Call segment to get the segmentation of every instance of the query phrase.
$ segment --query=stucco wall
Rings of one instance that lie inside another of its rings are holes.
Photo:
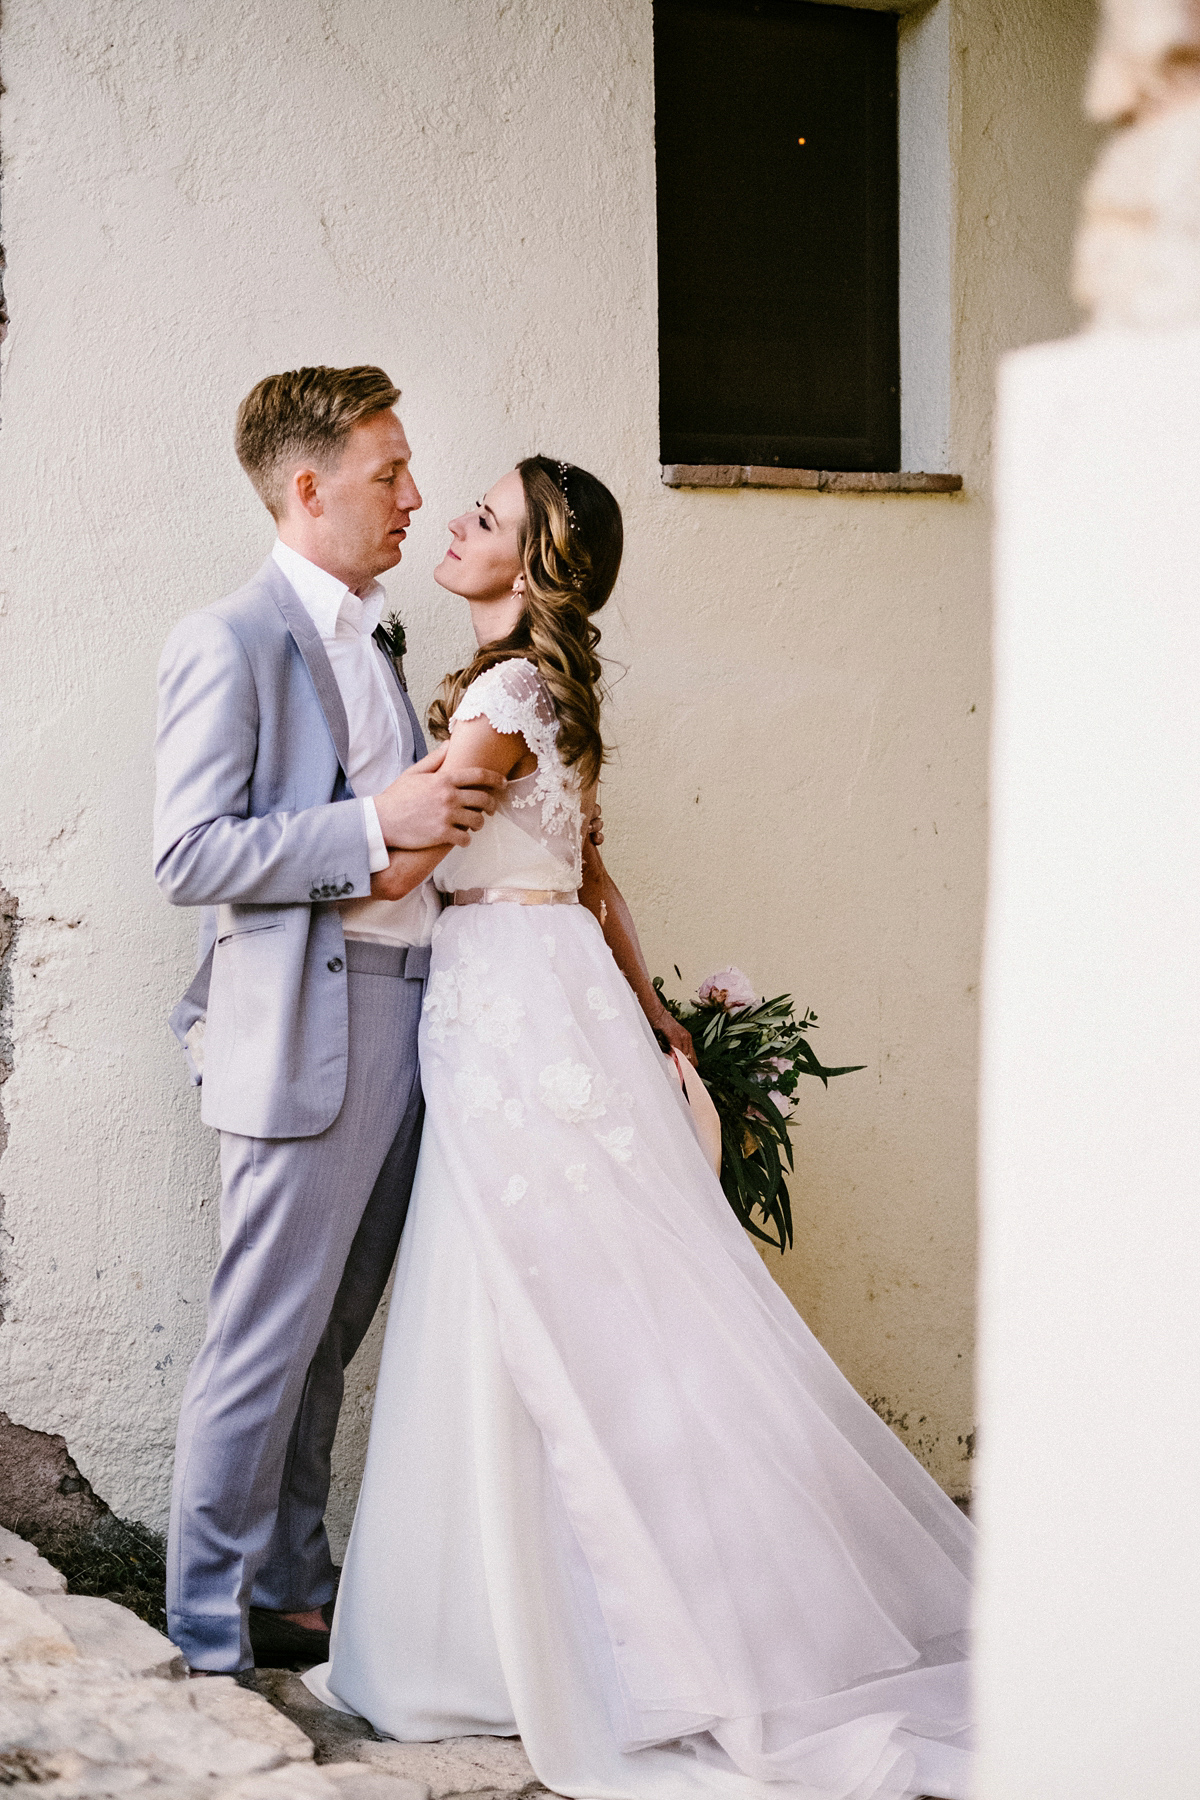
[[[798,1129],[797,1250],[775,1270],[830,1349],[953,1493],[969,1487],[976,998],[984,866],[990,393],[999,350],[1071,328],[1065,281],[1075,192],[1091,146],[1075,118],[1091,21],[1085,0],[940,0],[950,6],[953,292],[950,458],[968,484],[961,499],[664,491],[657,466],[650,0],[515,0],[301,0],[147,6],[136,0],[8,0],[4,15],[4,212],[12,325],[3,371],[4,714],[0,879],[22,903],[13,975],[14,1074],[2,1092],[12,1135],[2,1165],[9,1316],[0,1331],[0,1404],[24,1423],[63,1432],[91,1481],[123,1514],[162,1518],[177,1397],[199,1335],[216,1231],[216,1158],[163,1021],[191,966],[192,922],[159,899],[148,872],[154,662],[171,622],[236,585],[269,548],[270,532],[229,448],[235,402],[262,372],[306,362],[380,361],[398,380],[426,500],[390,589],[410,623],[410,680],[419,702],[468,645],[465,617],[429,580],[447,517],[532,447],[591,465],[626,505],[629,558],[604,634],[614,676],[608,846],[657,971],[679,962],[688,985],[728,959],[820,1013],[824,1056],[870,1067],[804,1102]],[[370,1349],[356,1369],[341,1443],[339,1516],[345,1519],[369,1399]]]

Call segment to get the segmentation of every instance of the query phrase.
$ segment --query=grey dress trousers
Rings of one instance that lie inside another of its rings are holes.
[[[210,1293],[207,1336],[190,1372],[180,1417],[172,1501],[168,1598],[169,1634],[192,1666],[233,1672],[252,1663],[245,1623],[246,1602],[285,1612],[323,1605],[334,1593],[333,1568],[323,1522],[344,1373],[376,1310],[395,1258],[416,1164],[422,1109],[415,1043],[429,950],[409,952],[417,978],[367,972],[361,959],[402,955],[373,945],[348,943],[349,1054],[345,1103],[333,1124],[315,1138],[270,1140],[221,1133],[222,1253]]]

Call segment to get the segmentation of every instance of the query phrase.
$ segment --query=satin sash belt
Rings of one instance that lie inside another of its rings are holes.
[[[544,890],[518,888],[491,887],[454,891],[452,903],[458,906],[478,904],[512,903],[522,905],[579,904],[577,891]]]

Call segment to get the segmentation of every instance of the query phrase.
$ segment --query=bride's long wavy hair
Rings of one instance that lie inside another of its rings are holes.
[[[534,661],[550,693],[558,720],[558,747],[566,765],[575,769],[584,791],[596,781],[606,754],[600,730],[601,666],[596,654],[601,633],[590,617],[604,606],[616,581],[623,550],[623,525],[619,505],[605,485],[585,470],[535,454],[517,464],[526,499],[526,517],[518,539],[526,603],[515,628],[507,637],[482,646],[469,664],[445,677],[429,711],[429,731],[436,740],[449,736],[449,720],[469,683],[494,664],[519,656]]]

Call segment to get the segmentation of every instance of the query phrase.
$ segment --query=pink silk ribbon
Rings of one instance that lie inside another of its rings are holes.
[[[698,1073],[679,1051],[673,1048],[665,1057],[683,1091],[690,1108],[699,1143],[715,1175],[720,1176],[722,1154],[720,1121],[714,1104],[702,1079]]]

